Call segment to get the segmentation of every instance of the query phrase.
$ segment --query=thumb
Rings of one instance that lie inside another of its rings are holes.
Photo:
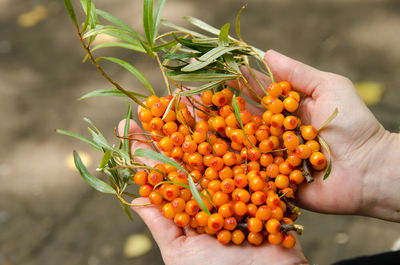
[[[290,82],[294,89],[307,95],[312,96],[316,90],[319,84],[324,77],[326,73],[281,54],[273,50],[268,50],[264,56],[264,60],[268,63],[275,78],[279,81],[286,81]]]
[[[177,238],[183,235],[182,230],[176,226],[172,220],[164,217],[157,207],[158,206],[151,205],[147,206],[137,206],[131,207],[143,220],[151,232],[153,237],[159,246],[161,250],[169,245],[173,241]],[[142,204],[147,203],[150,201],[146,198],[137,198],[132,201],[132,204]]]

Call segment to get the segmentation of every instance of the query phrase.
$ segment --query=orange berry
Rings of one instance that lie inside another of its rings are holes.
[[[271,208],[265,205],[261,205],[257,210],[256,215],[255,214],[256,218],[257,218],[263,221],[266,221],[271,218],[271,213],[272,215]]]
[[[268,105],[268,110],[275,114],[280,113],[283,111],[284,105],[282,101],[280,99],[277,98],[273,99],[272,99]]]
[[[280,174],[275,178],[275,183],[276,187],[280,189],[284,189],[284,188],[288,187],[289,183],[289,179],[286,175]]]
[[[266,202],[266,198],[267,198],[264,192],[260,191],[256,191],[251,194],[251,202],[258,206],[259,205],[264,204]]]
[[[272,208],[271,213],[271,218],[273,218],[279,221],[282,220],[283,216],[283,212],[281,208],[282,207],[274,207],[276,208]],[[282,201],[281,204],[283,203],[284,204]]]
[[[256,232],[256,233],[260,232],[263,228],[263,224],[261,220],[257,218],[253,217],[249,219],[247,223],[248,224],[248,228],[250,232]]]
[[[274,145],[272,141],[268,139],[267,139],[260,141],[258,148],[259,146],[259,149],[263,152],[269,152],[273,150],[274,149]]]
[[[148,197],[153,190],[153,186],[148,184],[143,184],[145,185],[140,186],[139,191],[139,195],[142,197]]]
[[[142,122],[149,123],[153,118],[154,117],[150,110],[143,108],[141,108],[139,112],[139,120]]]
[[[174,143],[171,137],[164,137],[158,142],[158,146],[162,151],[167,152],[171,151],[173,149],[174,145]]]
[[[164,125],[164,121],[160,118],[158,117],[154,117],[154,119],[153,117],[149,123],[149,127],[150,125],[151,130],[155,130],[158,131],[162,130]]]
[[[245,188],[248,184],[248,179],[246,175],[244,174],[237,174],[234,178],[234,184],[239,188]]]
[[[226,230],[221,230],[223,231],[218,232],[217,236],[217,240],[221,243],[225,245],[229,243],[231,240],[232,236],[231,232]]]
[[[231,231],[235,229],[237,225],[237,221],[235,217],[227,217],[226,219],[225,217],[224,224],[224,229],[227,230]]]
[[[241,201],[237,201],[233,206],[234,212],[237,216],[242,216],[246,214],[248,210],[246,205],[245,203]]]
[[[238,143],[244,143],[242,142],[246,139],[245,138],[244,132],[240,129],[236,129],[232,131],[231,138],[232,141]]]
[[[266,172],[267,176],[271,178],[275,178],[279,173],[279,168],[277,164],[273,163],[274,164],[269,164],[266,168]]]
[[[183,125],[180,125],[178,129],[178,131],[184,135],[185,136],[189,135],[190,133],[187,127]]]
[[[241,201],[245,203],[247,203],[250,199],[250,194],[247,190],[243,189],[237,189],[237,191],[234,196],[231,197],[237,201]]]
[[[171,151],[170,157],[171,157],[178,160],[182,159],[182,158],[184,154],[183,149],[179,146],[175,146]]]
[[[298,157],[297,157],[295,153],[291,153],[293,154],[289,154],[286,160],[286,161],[294,167],[295,167],[299,166],[302,162],[302,159]]]
[[[221,90],[221,93],[224,95],[228,102],[230,102],[233,96],[233,92],[228,88],[225,88]]]
[[[227,125],[224,118],[220,116],[216,116],[212,121],[212,126],[214,130],[220,133],[224,132]]]
[[[204,105],[210,105],[214,102],[212,102],[213,92],[210,90],[206,90],[208,91],[203,92],[201,98],[202,101]]]
[[[274,234],[269,234],[268,237],[268,242],[271,244],[275,245],[279,245],[282,241],[283,237],[282,233],[278,233]]]
[[[180,212],[176,214],[174,218],[174,223],[179,227],[184,227],[188,225],[190,221],[190,218],[188,214],[184,212]]]
[[[262,154],[260,158],[260,163],[263,167],[267,167],[269,165],[273,163],[273,158],[272,154],[268,153],[269,154]]]
[[[256,131],[257,127],[255,123],[254,122],[250,122],[245,125],[244,126],[244,133],[248,135],[254,135]]]
[[[235,153],[231,152],[226,152],[223,156],[222,158],[225,165],[230,166],[234,165],[236,162],[236,158]]]
[[[162,126],[162,130],[165,135],[171,135],[177,131],[178,129],[178,125],[174,122],[171,121],[166,123]],[[158,118],[153,118],[153,120],[156,119],[160,119]],[[154,130],[156,129],[152,127],[153,131]],[[151,125],[151,122],[150,123]]]
[[[234,128],[238,128],[239,125],[237,121],[236,117],[234,113],[232,113],[228,115],[225,119],[226,126]]]
[[[163,175],[161,173],[154,170],[152,170],[148,175],[147,179],[148,183],[154,186],[158,184],[159,182],[163,181]]]
[[[309,125],[305,126],[305,125],[301,126],[300,125],[300,129],[302,137],[306,140],[312,140],[316,137],[318,132],[317,131],[314,126]]]
[[[262,191],[264,188],[266,184],[265,180],[259,177],[252,177],[254,178],[249,178],[249,187],[254,191]]]
[[[171,201],[176,198],[180,195],[180,193],[179,189],[177,185],[169,185],[167,186],[166,186],[163,192],[164,198],[167,200]]]
[[[291,172],[289,176],[291,182],[295,184],[299,184],[303,182],[304,181],[304,177],[301,171],[299,170],[295,170]]]
[[[260,163],[257,161],[251,161],[250,162],[249,161],[247,165],[247,169],[248,171],[252,171],[254,170],[259,171],[260,169]]]
[[[181,212],[185,210],[185,200],[179,197],[171,201],[171,205],[175,212],[177,213]]]
[[[274,114],[271,118],[270,123],[272,127],[276,127],[276,128],[284,126],[283,125],[283,123],[285,118],[283,114],[279,113],[280,114]]]
[[[233,172],[231,168],[232,167],[226,166],[218,172],[219,178],[222,180],[228,179],[233,177]]]
[[[176,213],[172,207],[171,203],[166,203],[162,208],[162,212],[164,216],[165,217],[169,219],[173,219],[175,217]]]
[[[189,200],[188,202],[187,200],[185,207],[185,211],[187,214],[191,216],[195,216],[198,212],[200,209],[200,208],[196,201],[194,200]]]
[[[224,218],[231,217],[234,213],[233,205],[231,203],[228,203],[221,205],[218,210],[218,213],[222,215]]]
[[[189,154],[194,153],[197,149],[197,143],[195,141],[191,140],[187,141],[186,141],[182,144],[182,148],[184,152]]]
[[[281,191],[284,196],[288,198],[294,198],[292,199],[296,198],[294,196],[294,192],[292,188],[288,187],[284,188]]]
[[[291,92],[287,93],[287,96],[290,97],[294,98],[296,101],[300,102],[300,97],[299,93],[298,93],[295,91],[289,91]]]
[[[299,102],[295,99],[292,97],[288,97],[284,99],[283,104],[285,109],[289,112],[294,112],[298,109],[299,105]]]
[[[151,108],[155,105],[153,104],[159,103],[161,102],[160,98],[154,95],[151,96],[146,99],[146,106],[149,106],[147,107]]]
[[[151,108],[151,112],[153,116],[158,117],[159,117],[163,116],[164,112],[165,112],[166,108],[161,102],[156,102]]]
[[[243,124],[244,125],[250,122],[251,120],[251,116],[252,116],[250,112],[251,111],[249,111],[245,109],[243,110],[241,110],[240,113],[241,120]]]
[[[268,110],[269,111],[265,111],[262,116],[262,120],[266,123],[264,124],[270,125],[270,121],[272,117],[274,114],[273,112]]]
[[[296,243],[296,240],[294,236],[290,234],[286,234],[283,239],[282,241],[282,245],[286,248],[293,248]]]
[[[226,104],[227,102],[228,104],[228,100],[225,94],[224,96],[224,93],[220,92],[219,92],[215,93],[212,97],[212,102],[215,106],[220,107]]]
[[[268,220],[265,226],[266,230],[271,234],[275,234],[280,233],[280,228],[281,224],[280,223],[277,219],[273,218],[272,218]]]
[[[311,153],[311,149],[306,145],[302,144],[300,146],[299,144],[296,148],[295,154],[300,158],[302,159],[306,159],[310,157]]]
[[[279,138],[276,136],[272,135],[269,137],[267,138],[272,141],[274,148],[275,149],[279,148],[280,144]]]
[[[269,134],[268,130],[266,129],[257,129],[255,133],[256,139],[260,142],[268,138]]]
[[[253,232],[250,232],[248,235],[247,239],[249,243],[250,243],[254,245],[259,245],[263,242],[263,238],[262,234]]]
[[[315,152],[320,151],[320,145],[317,141],[313,140],[309,140],[304,144],[306,145],[310,148],[311,152]]]
[[[288,116],[284,118],[283,125],[284,126],[286,130],[293,130],[297,127],[298,121],[296,117],[294,116]]]
[[[249,203],[247,206],[247,214],[252,217],[255,217],[258,207],[254,204],[253,203]]]
[[[213,213],[215,214],[211,214],[208,219],[208,225],[209,229],[216,231],[219,231],[224,225],[224,218],[221,214],[217,213]]]
[[[217,191],[213,196],[212,200],[214,204],[218,207],[219,207],[224,204],[225,204],[229,201],[229,197],[228,194],[225,193],[220,191]]]
[[[300,141],[297,135],[292,134],[288,134],[285,140],[283,145],[289,150],[295,150],[300,143]]]
[[[180,188],[180,193],[179,197],[181,197],[186,202],[190,200],[192,196],[191,192],[190,190],[186,188],[182,188],[181,190]],[[184,183],[182,184],[188,185],[187,183],[187,179],[186,178],[186,183]]]
[[[210,162],[210,167],[216,170],[217,171],[221,170],[223,168],[224,164],[223,160],[221,159],[223,158],[217,157],[213,157]]]
[[[272,208],[279,207],[280,203],[280,199],[278,195],[274,193],[273,195],[271,192],[271,194],[267,196],[267,198],[266,202],[268,206]]]
[[[208,222],[209,216],[206,212],[202,211],[198,212],[195,216],[195,219],[197,222],[199,226],[207,226]]]
[[[236,102],[240,110],[246,109],[245,108],[246,102],[244,98],[239,96],[240,97],[236,97]]]
[[[281,174],[288,175],[293,171],[293,166],[288,162],[286,161],[284,162],[279,165],[279,171]]]
[[[211,180],[216,179],[218,178],[218,174],[217,170],[213,169],[215,168],[209,167],[205,170],[204,175],[204,177]]]
[[[282,87],[277,83],[272,83],[268,86],[267,91],[268,95],[272,97],[279,97],[282,93]]]
[[[199,144],[197,148],[199,154],[200,153],[202,155],[207,155],[211,153],[212,149],[210,144],[206,142],[203,142]]]
[[[229,147],[227,143],[225,142],[218,142],[214,144],[212,148],[213,149],[216,156],[222,156],[228,152],[229,151]]]
[[[221,191],[227,193],[231,193],[235,188],[234,180],[230,178],[226,178],[228,179],[225,179],[221,182],[220,187],[221,187]]]
[[[245,237],[244,233],[240,230],[236,230],[232,232],[232,239],[231,237],[232,242],[236,245],[238,245],[242,244],[245,238]]]
[[[285,96],[286,95],[290,92],[292,88],[290,83],[287,81],[282,81],[277,84],[282,88],[282,92]]]
[[[166,115],[163,120],[167,123],[167,122],[171,122],[176,121],[176,115],[175,111],[174,111],[170,109]]]
[[[193,153],[189,155],[187,163],[190,165],[194,167],[198,167],[203,165],[203,162],[202,155],[196,152],[194,153]]]
[[[138,185],[143,185],[147,183],[147,178],[148,174],[144,171],[138,171],[134,176],[134,182]]]

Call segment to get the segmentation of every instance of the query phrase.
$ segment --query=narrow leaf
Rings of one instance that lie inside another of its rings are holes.
[[[158,33],[159,26],[161,18],[162,12],[163,9],[166,2],[166,0],[158,0],[156,7],[154,19],[154,23],[153,27],[154,31],[153,38],[154,39],[157,37]]]
[[[133,222],[133,217],[129,206],[120,202],[120,204],[126,214],[130,220],[131,221]]]
[[[321,146],[325,149],[329,156],[329,162],[327,168],[323,177],[323,180],[327,179],[329,176],[331,172],[332,165],[331,158],[331,154],[330,149],[328,145],[324,139],[320,136],[318,134],[318,140]]]
[[[108,142],[104,137],[103,135],[95,132],[90,128],[88,128],[88,129],[92,136],[93,140],[96,144],[100,146],[106,150],[112,150],[112,149],[111,145]]]
[[[124,132],[124,151],[129,154],[130,154],[130,146],[129,135],[130,121],[132,118],[132,107],[129,103],[128,108],[128,109],[125,121]],[[128,162],[130,165],[130,161],[125,161]]]
[[[124,97],[128,97],[128,96],[124,94],[124,93],[117,89],[101,89],[103,90],[98,90],[92,91],[84,95],[77,100],[81,100],[93,97],[104,96],[113,96]],[[135,97],[142,98],[146,98],[149,96],[144,95],[134,92],[128,91],[128,93]]]
[[[239,39],[239,40],[243,42],[243,39],[241,35],[240,18],[241,15],[243,11],[246,6],[245,4],[239,11],[237,15],[235,24],[236,28],[236,33]]]
[[[75,150],[73,153],[75,165],[83,179],[91,186],[95,189],[101,192],[106,193],[112,194],[116,194],[116,191],[109,185],[103,181],[95,177],[89,173],[87,169],[82,162],[80,157],[78,153]]]
[[[206,31],[216,35],[219,35],[220,32],[221,31],[216,28],[204,22],[199,19],[189,16],[184,16],[184,19],[191,23],[192,24]]]
[[[177,95],[174,95],[166,109],[164,114],[162,118],[163,121],[168,114],[170,110],[175,103],[175,98],[176,100]]]
[[[143,38],[138,32],[128,25],[122,21],[117,18],[113,16],[109,13],[105,11],[97,9],[97,14],[103,18],[104,19],[118,26],[134,35],[134,36],[140,40],[143,40]]]
[[[92,4],[91,0],[81,0],[81,3],[84,8],[86,15],[85,21],[81,31],[84,32],[89,24],[91,16],[91,10]],[[86,3],[86,9],[85,6],[85,1]]]
[[[97,150],[101,150],[101,147],[92,140],[90,139],[73,132],[57,129],[56,131],[57,133],[73,137],[87,143],[88,144],[92,147]]]
[[[129,43],[119,42],[110,42],[104,43],[97,45],[91,49],[91,53],[92,52],[99,49],[111,47],[115,47],[124,48],[140,52],[145,53],[147,53],[146,52],[142,46],[139,41],[135,41],[138,43],[132,43],[134,42]]]
[[[218,58],[223,55],[234,50],[244,49],[241,47],[236,46],[232,47],[221,47],[219,46],[209,51],[205,54],[201,56],[194,62],[182,68],[181,71],[188,72],[190,72],[198,70],[203,68],[208,65],[212,63]]]
[[[155,56],[153,51],[151,47],[142,41],[140,41],[140,43],[148,55],[153,59],[155,59]]]
[[[334,111],[327,120],[319,127],[317,131],[319,132],[324,128],[334,119],[335,119],[338,114],[338,107],[337,109],[336,107]]]
[[[184,32],[189,34],[195,37],[202,38],[208,38],[207,36],[191,30],[185,28],[180,26],[178,26],[167,20],[163,19],[162,18],[161,23],[164,25],[171,28],[175,29],[175,30]]]
[[[231,24],[227,23],[221,28],[218,40],[219,45],[222,46],[228,46],[229,39],[228,38],[230,25]]]
[[[237,72],[239,73],[240,71],[239,66],[237,62],[234,58],[232,54],[224,54],[223,57],[225,61],[232,70]]]
[[[182,96],[192,96],[197,95],[207,90],[213,89],[214,88],[224,83],[224,81],[214,81],[205,84],[199,87],[184,91],[179,92],[178,94]]]
[[[136,149],[133,155],[135,157],[141,157],[155,160],[171,165],[180,170],[188,174],[187,170],[185,169],[178,163],[174,160],[170,158],[169,158],[162,154],[148,149]]]
[[[193,196],[195,199],[197,203],[203,211],[207,213],[208,215],[212,215],[211,214],[201,198],[199,191],[198,191],[194,182],[191,176],[189,174],[188,176],[189,186]]]
[[[113,36],[112,34],[116,35],[116,36],[124,34],[129,34],[129,31],[126,30],[121,28],[109,25],[103,26],[105,25],[96,25],[96,27],[90,30],[89,30],[82,36],[84,39],[89,37],[97,35],[102,33],[105,34]],[[127,39],[132,40],[136,40],[132,37],[127,35]]]
[[[165,75],[169,76],[176,81],[181,81],[202,82],[223,81],[224,81],[237,79],[239,76],[235,74],[224,74],[209,72],[211,73],[205,72],[207,73],[190,73],[184,74],[180,72],[179,73],[173,72],[169,72]]]
[[[151,85],[148,80],[144,77],[144,75],[137,70],[137,69],[127,62],[117,58],[113,57],[99,57],[98,60],[104,59],[115,63],[118,64],[123,67],[137,77],[142,84],[154,95],[155,95],[155,93]]]
[[[112,151],[111,150],[107,150],[104,154],[100,163],[99,168],[102,169],[107,165],[112,155]]]
[[[153,25],[154,25],[153,20],[153,0],[144,0],[143,9],[143,27],[147,41],[151,48],[152,46],[153,48],[154,41],[154,37],[153,39],[154,34],[154,30]]]
[[[77,21],[76,15],[70,0],[64,0],[64,3],[66,7],[70,17],[77,30],[79,30],[79,27]]]

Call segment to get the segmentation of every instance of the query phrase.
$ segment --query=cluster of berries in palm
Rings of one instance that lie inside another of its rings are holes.
[[[299,232],[302,228],[294,223],[300,212],[295,204],[296,191],[302,182],[311,180],[310,170],[322,170],[326,168],[327,161],[316,139],[318,132],[313,126],[301,124],[300,118],[296,116],[301,97],[291,86],[289,82],[284,81],[277,83],[271,83],[267,89],[268,95],[262,98],[261,105],[263,113],[259,115],[251,113],[246,107],[246,99],[237,95],[225,84],[218,89],[205,91],[199,96],[189,96],[185,98],[151,96],[145,101],[146,108],[142,107],[139,112],[139,119],[158,150],[184,167],[194,181],[201,197],[201,206],[189,187],[188,174],[169,164],[158,163],[152,170],[140,170],[134,176],[134,182],[140,186],[139,192],[142,197],[148,197],[151,203],[157,206],[166,218],[172,219],[177,226],[182,227],[189,226],[198,232],[213,235],[223,244],[231,243],[241,245],[246,239],[250,244],[258,245],[265,241],[277,245],[281,244],[287,248],[291,248],[297,243],[290,230]]]

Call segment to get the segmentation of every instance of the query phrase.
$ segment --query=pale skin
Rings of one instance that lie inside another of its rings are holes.
[[[332,153],[332,172],[327,180],[322,180],[323,172],[312,175],[315,180],[312,184],[303,183],[296,194],[297,201],[303,208],[323,213],[365,215],[391,221],[400,222],[400,171],[395,166],[400,160],[400,135],[386,131],[360,99],[351,81],[339,75],[323,72],[271,50],[266,53],[264,59],[269,65],[276,81],[288,80],[294,89],[306,95],[300,106],[299,116],[304,124],[310,124],[318,128],[338,107],[339,115],[319,133],[329,145]],[[307,262],[298,243],[290,250],[268,244],[255,247],[248,244],[223,246],[213,237],[204,234],[200,235],[189,229],[181,229],[175,226],[172,220],[164,218],[155,206],[133,208],[141,217],[149,228],[161,251],[165,264],[299,264]],[[262,95],[262,91],[246,69],[242,69],[244,75],[256,92]],[[269,78],[261,74],[256,75],[265,87],[271,82]],[[147,144],[137,142],[132,144],[132,151],[137,148],[150,148]],[[131,120],[131,132],[141,132],[140,127]],[[142,203],[148,200],[140,197],[132,203]],[[119,124],[119,130],[122,135],[124,120]],[[239,87],[238,83],[233,82],[229,85]],[[245,93],[251,97],[251,93],[244,89]],[[256,111],[253,106],[250,111]]]

